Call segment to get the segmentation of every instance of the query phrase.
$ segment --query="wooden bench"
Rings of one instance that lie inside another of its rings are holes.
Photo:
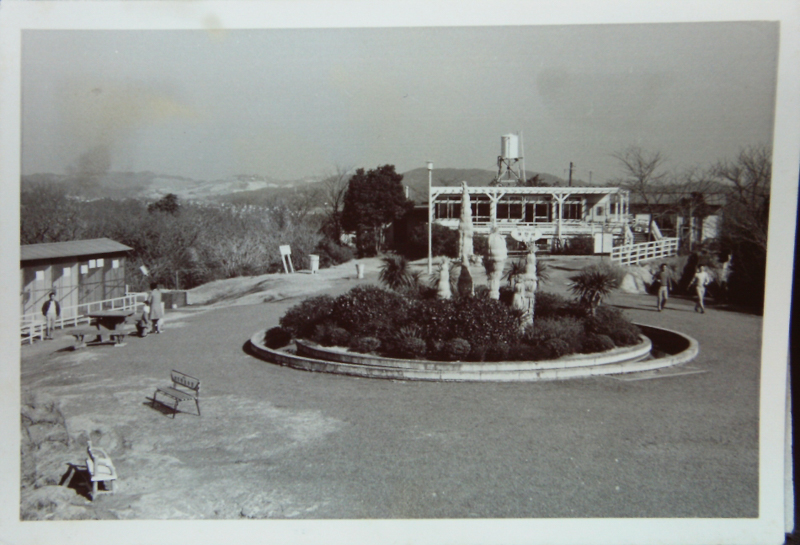
[[[115,346],[125,346],[124,339],[126,335],[131,333],[131,329],[126,329],[107,331],[104,332],[93,326],[78,328],[73,328],[70,332],[73,337],[75,337],[76,343],[74,347],[75,350],[85,347],[87,344],[86,337],[98,337],[102,338],[104,335],[108,336],[111,342]]]
[[[158,387],[153,395],[152,406],[155,407],[156,398],[158,394],[169,397],[173,400],[173,411],[172,418],[178,411],[179,402],[192,400],[195,402],[198,416],[200,416],[199,400],[200,384],[200,380],[180,372],[173,370],[171,372],[172,387]],[[163,401],[159,402],[166,405]]]
[[[92,336],[96,337],[100,334],[96,327],[83,327],[81,328],[75,328],[71,329],[70,334],[75,337],[76,343],[73,348],[76,350],[86,346],[85,336]]]
[[[92,486],[91,499],[94,500],[98,494],[114,494],[115,490],[115,482],[117,478],[117,474],[112,461],[104,449],[97,447],[93,447],[92,442],[89,440],[87,450],[89,457],[85,460],[90,477]],[[104,484],[103,489],[98,488],[101,482]]]

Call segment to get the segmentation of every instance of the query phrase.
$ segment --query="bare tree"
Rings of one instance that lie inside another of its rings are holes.
[[[712,168],[712,172],[716,177],[730,185],[730,191],[724,210],[724,224],[727,236],[732,237],[732,240],[752,244],[766,254],[770,195],[771,169],[771,150],[763,146],[745,148],[740,151],[735,161],[722,160]]]
[[[666,186],[669,178],[669,173],[663,170],[663,165],[666,160],[659,152],[648,152],[638,147],[632,146],[623,151],[611,155],[620,162],[625,172],[625,176],[618,182],[620,186],[628,190],[639,198],[650,216],[651,224],[659,212],[659,206],[664,200],[669,191]]]
[[[349,183],[354,171],[354,167],[337,165],[335,168],[335,172],[325,177],[322,182],[322,188],[327,215],[324,227],[329,237],[338,242],[342,235],[341,215],[344,204],[344,199]]]

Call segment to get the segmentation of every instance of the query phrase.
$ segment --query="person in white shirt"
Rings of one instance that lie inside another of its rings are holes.
[[[689,285],[689,289],[694,285],[696,289],[697,300],[695,308],[695,312],[700,311],[698,312],[705,313],[704,298],[706,286],[710,283],[711,279],[709,273],[705,271],[705,266],[701,265],[698,269],[691,282]]]

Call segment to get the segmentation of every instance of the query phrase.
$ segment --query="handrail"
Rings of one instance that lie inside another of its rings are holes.
[[[140,303],[146,299],[147,293],[129,293],[124,296],[61,307],[61,316],[55,320],[55,328],[63,329],[66,323],[75,326],[84,321],[90,321],[88,314],[95,310],[120,310],[136,309]],[[24,314],[21,317],[21,335],[26,338],[22,340],[32,344],[34,338],[44,339],[46,322],[40,312]]]
[[[666,237],[659,240],[635,244],[631,244],[619,246],[612,249],[610,259],[622,265],[635,265],[643,261],[668,257],[677,255],[679,240],[677,237]]]

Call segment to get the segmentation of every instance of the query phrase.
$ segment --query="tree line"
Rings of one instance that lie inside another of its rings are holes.
[[[706,168],[692,168],[681,171],[671,171],[666,168],[666,158],[659,152],[650,152],[637,147],[632,147],[613,155],[621,164],[624,175],[614,182],[636,196],[652,219],[673,215],[679,215],[700,225],[714,210],[709,201],[713,195],[718,203],[721,220],[715,238],[698,245],[691,239],[682,241],[681,251],[694,254],[694,263],[726,261],[732,256],[731,275],[728,282],[730,296],[734,301],[756,306],[763,305],[771,183],[771,149],[766,146],[752,146],[741,149],[735,158],[719,160]]]
[[[31,244],[107,237],[132,248],[126,263],[126,279],[133,290],[142,289],[153,280],[165,287],[187,289],[210,281],[240,276],[265,274],[282,270],[279,245],[291,245],[293,262],[300,268],[308,268],[308,254],[319,254],[322,267],[352,259],[352,252],[329,240],[322,231],[324,216],[317,214],[298,215],[285,206],[269,207],[213,203],[205,204],[182,202],[172,194],[150,203],[132,199],[119,200],[105,199],[86,201],[68,193],[66,188],[51,182],[39,182],[23,186],[21,193],[20,244]],[[149,277],[145,278],[139,269],[142,264],[149,270]]]

